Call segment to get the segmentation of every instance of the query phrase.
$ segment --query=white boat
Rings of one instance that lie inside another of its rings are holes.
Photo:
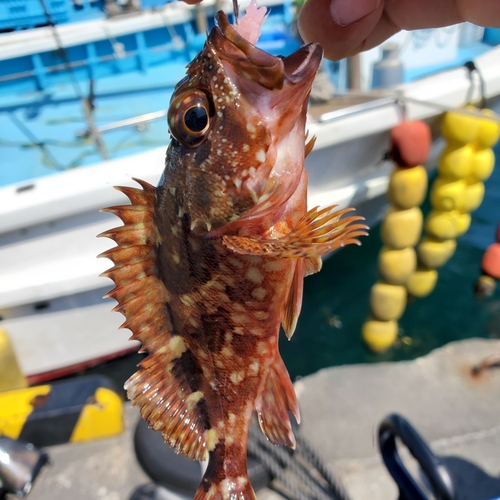
[[[99,277],[112,263],[95,257],[113,244],[107,239],[98,239],[95,235],[117,225],[117,219],[109,214],[99,212],[99,208],[125,203],[125,197],[111,187],[115,185],[134,185],[131,177],[138,177],[153,184],[157,183],[163,168],[166,145],[99,161],[94,164],[8,185],[0,189],[0,324],[10,337],[22,371],[33,384],[70,373],[136,349],[137,345],[129,341],[130,331],[118,329],[124,318],[120,314],[110,312],[114,301],[101,299],[111,287],[111,280]],[[359,99],[339,97],[321,105],[311,106],[308,121],[309,134],[317,136],[315,148],[305,161],[310,180],[309,206],[337,203],[341,207],[354,206],[370,222],[378,219],[385,204],[384,197],[392,164],[385,159],[390,129],[401,121],[403,113],[407,120],[424,119],[432,123],[439,119],[445,109],[459,107],[482,98],[494,100],[500,95],[500,48],[494,48],[473,60],[478,71],[471,74],[465,67],[445,70],[380,94],[372,93]],[[117,127],[128,124],[119,121]]]

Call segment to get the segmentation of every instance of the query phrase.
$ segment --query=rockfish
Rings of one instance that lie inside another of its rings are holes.
[[[364,234],[365,226],[357,223],[361,217],[340,218],[349,210],[334,212],[334,207],[306,209],[307,176],[303,159],[312,148],[312,141],[306,144],[305,129],[308,95],[323,54],[319,44],[309,44],[287,57],[276,57],[254,47],[265,12],[253,5],[236,25],[231,25],[221,11],[203,49],[189,65],[186,76],[175,88],[167,115],[172,140],[167,150],[165,169],[157,188],[138,179],[141,188],[119,187],[132,204],[105,209],[121,218],[124,225],[102,233],[118,244],[103,254],[114,262],[114,267],[105,273],[117,285],[108,295],[119,302],[115,309],[127,317],[123,327],[129,328],[148,356],[139,364],[139,370],[125,383],[129,398],[152,428],[162,432],[164,439],[175,449],[193,459],[210,461],[194,499],[235,500],[255,499],[246,470],[247,435],[252,415],[256,410],[262,430],[272,443],[294,447],[289,411],[299,420],[299,409],[293,386],[277,348],[280,324],[289,338],[293,333],[301,307],[304,276],[319,271],[322,255],[344,244],[357,243],[356,237]]]

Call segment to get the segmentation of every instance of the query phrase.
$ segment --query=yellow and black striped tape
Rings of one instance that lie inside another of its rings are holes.
[[[111,436],[123,432],[123,406],[121,397],[114,388],[111,380],[101,376],[88,376],[55,383],[0,393],[0,434],[32,443],[36,446],[41,447],[71,442],[79,442]]]

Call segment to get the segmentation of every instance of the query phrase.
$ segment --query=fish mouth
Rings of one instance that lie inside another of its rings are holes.
[[[209,39],[219,56],[230,64],[240,74],[266,88],[272,90],[281,90],[286,82],[295,84],[305,81],[311,81],[318,69],[322,59],[323,51],[320,45],[315,42],[304,46],[287,57],[274,56],[258,48],[240,35],[234,27],[229,22],[226,15],[220,10],[215,17],[215,28],[210,34]]]

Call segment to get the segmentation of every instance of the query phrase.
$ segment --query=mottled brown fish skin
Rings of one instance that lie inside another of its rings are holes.
[[[103,233],[118,245],[103,254],[115,263],[104,275],[114,280],[116,287],[107,295],[119,301],[116,309],[126,316],[125,324],[148,354],[126,385],[129,397],[153,429],[161,431],[166,441],[179,452],[199,461],[208,457],[210,461],[194,500],[247,500],[255,498],[247,473],[246,461],[248,429],[253,411],[257,411],[261,428],[272,443],[295,446],[288,412],[299,418],[298,405],[291,381],[277,349],[280,324],[290,338],[300,312],[304,276],[321,269],[320,256],[342,245],[357,242],[356,237],[365,233],[358,217],[340,218],[348,211],[334,212],[332,208],[306,210],[307,175],[303,166],[304,155],[313,145],[305,146],[305,124],[308,94],[321,59],[321,49],[313,43],[285,59],[266,54],[241,38],[221,12],[203,50],[189,66],[186,78],[179,83],[172,97],[168,118],[173,138],[167,152],[165,171],[157,188],[139,180],[140,188],[119,188],[130,200],[132,204],[106,209],[120,217],[125,225]]]

